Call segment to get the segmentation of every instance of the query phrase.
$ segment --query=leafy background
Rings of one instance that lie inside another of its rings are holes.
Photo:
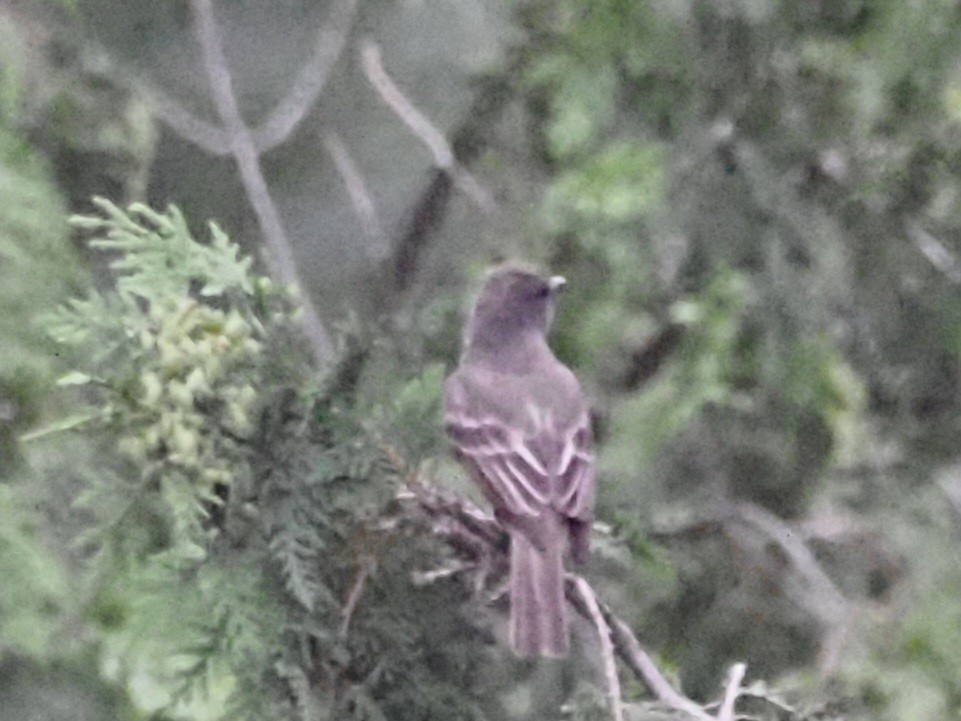
[[[489,263],[521,256],[569,277],[553,343],[595,399],[599,455],[598,540],[586,575],[690,696],[706,702],[734,660],[794,709],[784,718],[949,719],[961,714],[961,563],[957,552],[961,514],[961,296],[958,264],[961,190],[961,12],[955,2],[530,0],[514,2],[361,2],[324,94],[298,127],[260,159],[310,297],[336,341],[332,360],[317,368],[296,329],[299,300],[257,260],[263,237],[231,158],[208,156],[161,119],[159,96],[215,123],[188,2],[0,1],[0,719],[237,718],[607,718],[592,629],[578,625],[573,658],[563,664],[520,663],[503,651],[503,604],[478,593],[432,520],[407,513],[396,491],[414,474],[471,494],[446,452],[436,416],[441,380],[458,356],[461,315]],[[254,125],[284,96],[338,5],[293,1],[215,4],[242,114]],[[497,213],[483,211],[444,174],[367,81],[359,51],[366,37],[379,42],[389,75],[450,141],[459,160],[493,196]],[[323,137],[339,135],[364,181],[383,233],[369,234]],[[630,718],[664,718],[641,689],[624,679]],[[745,712],[778,719],[764,704]]]

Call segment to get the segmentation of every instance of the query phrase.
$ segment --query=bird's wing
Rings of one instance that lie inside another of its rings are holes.
[[[558,382],[544,392],[545,384],[515,377],[486,378],[482,375],[457,372],[447,381],[445,425],[461,457],[475,468],[475,477],[497,508],[519,517],[536,517],[549,507],[568,517],[582,518],[590,515],[594,491],[593,458],[589,417],[577,387],[572,395],[564,382]]]
[[[592,517],[595,489],[595,461],[590,416],[586,409],[572,426],[563,430],[560,458],[557,464],[554,486],[554,507],[564,515],[571,518],[586,519]]]

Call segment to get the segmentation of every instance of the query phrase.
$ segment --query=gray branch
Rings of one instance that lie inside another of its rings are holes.
[[[261,125],[253,131],[255,147],[262,153],[282,144],[315,105],[323,92],[332,70],[342,55],[357,10],[358,0],[339,0],[330,13],[324,26],[318,33],[313,54],[310,59],[303,67],[291,88]]]
[[[291,249],[276,206],[270,194],[251,133],[241,117],[223,47],[222,38],[214,17],[211,0],[191,0],[197,40],[201,47],[203,62],[217,111],[227,138],[229,149],[237,164],[245,190],[253,208],[266,243],[268,264],[275,275],[283,282],[299,289],[303,288]],[[302,293],[303,329],[318,362],[326,362],[332,356],[332,348],[327,331],[312,302]]]
[[[383,67],[381,50],[378,44],[368,38],[361,42],[361,63],[366,76],[381,98],[410,130],[428,149],[433,157],[435,166],[449,174],[457,187],[463,192],[485,213],[496,212],[496,205],[490,193],[462,166],[457,162],[452,149],[443,134],[400,90]]]
[[[620,682],[617,673],[614,646],[611,637],[611,630],[602,613],[594,590],[583,577],[572,576],[571,580],[574,593],[578,595],[595,625],[600,643],[613,721],[624,721]]]
[[[584,594],[592,597],[610,633],[609,639],[617,655],[664,706],[686,714],[700,721],[716,721],[701,705],[679,693],[664,676],[640,643],[627,623],[620,619],[596,593],[587,581],[576,574],[568,573],[565,580],[565,595],[577,612],[597,626],[596,617]],[[398,495],[398,499],[415,502],[418,508],[432,518],[448,518],[464,526],[473,536],[487,544],[489,555],[503,554],[503,540],[505,532],[496,520],[469,501],[456,495],[422,483],[413,478],[407,478],[407,488]],[[402,461],[394,451],[387,449],[388,458],[401,471],[404,467]],[[732,669],[731,674],[740,673],[737,669]]]
[[[167,125],[182,138],[199,147],[210,155],[221,156],[230,154],[229,138],[222,129],[195,116],[175,99],[154,88],[147,88],[146,93],[147,99],[158,119]]]
[[[369,242],[373,260],[383,260],[390,252],[390,243],[381,223],[371,196],[361,173],[339,135],[332,131],[323,135],[322,140],[325,149],[332,158],[347,191],[354,211]]]

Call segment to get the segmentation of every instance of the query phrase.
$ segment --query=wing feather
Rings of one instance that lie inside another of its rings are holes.
[[[574,413],[553,413],[548,399],[538,404],[531,398],[513,405],[516,410],[512,416],[504,411],[494,411],[499,406],[485,397],[490,388],[472,383],[470,394],[456,375],[447,382],[445,424],[449,435],[457,447],[458,455],[474,469],[475,478],[495,506],[517,517],[537,517],[550,508],[567,517],[583,520],[591,517],[594,494],[594,462],[589,415],[585,409]]]

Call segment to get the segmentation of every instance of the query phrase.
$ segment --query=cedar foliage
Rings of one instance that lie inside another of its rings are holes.
[[[471,691],[476,661],[485,657],[481,634],[461,616],[466,594],[457,582],[422,588],[411,583],[411,571],[442,562],[442,549],[422,525],[399,512],[395,498],[409,459],[419,458],[436,414],[441,372],[435,366],[403,386],[390,406],[360,415],[355,410],[356,368],[364,349],[346,341],[338,362],[318,375],[296,337],[295,302],[290,292],[252,274],[249,262],[214,224],[209,245],[196,242],[176,208],[160,214],[136,203],[126,211],[98,198],[99,217],[74,217],[73,226],[95,233],[90,245],[112,253],[117,288],[68,303],[50,316],[47,327],[59,342],[84,348],[86,362],[59,381],[80,389],[88,410],[66,424],[94,438],[103,464],[76,501],[91,521],[82,541],[94,555],[99,579],[91,612],[108,628],[115,623],[116,660],[122,675],[142,668],[158,689],[158,707],[180,713],[204,698],[224,704],[222,718],[481,718],[483,697]]]

